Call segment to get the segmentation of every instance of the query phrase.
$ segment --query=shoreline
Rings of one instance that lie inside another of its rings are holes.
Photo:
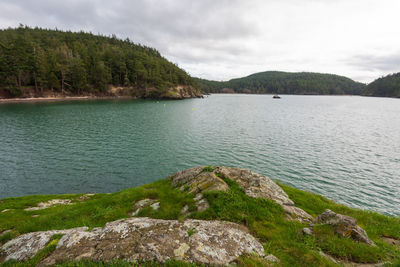
[[[137,97],[129,96],[66,96],[62,97],[40,97],[18,98],[0,98],[0,104],[17,103],[26,103],[45,102],[59,102],[66,101],[87,100],[102,100],[123,99],[138,99]]]

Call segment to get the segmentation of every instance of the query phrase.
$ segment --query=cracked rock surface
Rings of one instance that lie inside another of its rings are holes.
[[[6,243],[2,248],[3,254],[0,259],[7,260],[11,259],[26,260],[33,257],[39,250],[44,248],[53,234],[64,234],[54,252],[41,261],[40,265],[50,265],[65,261],[76,261],[86,259],[97,261],[109,261],[113,259],[119,259],[162,262],[172,259],[177,259],[196,263],[216,265],[228,264],[244,254],[254,253],[260,256],[264,256],[264,249],[260,242],[247,232],[245,227],[234,223],[218,221],[188,220],[182,222],[175,220],[165,220],[146,218],[130,218],[107,223],[104,228],[96,228],[90,231],[85,228],[55,231],[34,232],[22,235]]]

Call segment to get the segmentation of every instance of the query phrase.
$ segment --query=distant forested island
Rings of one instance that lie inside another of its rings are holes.
[[[0,97],[37,97],[51,94],[72,95],[113,95],[117,94],[156,98],[175,98],[199,96],[201,92],[195,86],[195,82],[186,72],[167,60],[155,49],[134,43],[128,39],[124,40],[117,39],[114,35],[110,37],[95,35],[83,32],[68,32],[35,28],[31,28],[21,25],[20,28],[0,30]]]
[[[122,40],[114,36],[104,36],[83,32],[77,32],[32,28],[22,25],[17,28],[0,30],[0,98],[36,97],[91,96],[124,96],[148,98],[166,98],[179,99],[200,96],[204,93],[243,93],[266,94],[359,95],[373,96],[400,97],[400,73],[390,75],[378,79],[367,85],[339,75],[305,72],[292,73],[288,72],[270,71],[257,73],[241,78],[232,79],[228,81],[214,81],[191,77],[185,71],[161,56],[159,52],[153,48],[134,43],[130,39]]]
[[[367,85],[355,81],[343,76],[328,74],[305,72],[292,73],[290,72],[267,71],[253,74],[242,78],[232,79],[228,81],[214,81],[197,78],[195,80],[203,91],[209,93],[239,93],[272,94],[332,95],[357,95],[387,97],[400,97],[400,73],[390,75],[378,79]]]
[[[381,78],[376,79],[376,80],[369,84],[363,89],[362,94],[363,95],[369,96],[390,97],[400,97],[400,73],[395,73],[397,74],[391,74]]]
[[[210,81],[202,79],[196,79],[202,89],[206,92],[222,93],[225,92],[248,93],[267,94],[320,94],[324,95],[333,94],[345,94],[358,95],[365,86],[364,84],[357,82],[345,77],[336,75],[304,72],[295,73],[274,71],[268,71],[266,72],[257,73],[241,78],[233,79],[224,82]]]

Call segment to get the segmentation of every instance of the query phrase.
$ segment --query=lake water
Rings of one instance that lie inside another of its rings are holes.
[[[400,215],[400,99],[358,97],[354,96],[293,96],[285,95],[279,100],[275,100],[269,95],[213,95],[206,98],[177,101],[113,100],[10,104],[0,104],[0,198],[33,194],[49,194],[91,192],[111,192],[148,183],[168,176],[177,171],[199,165],[223,165],[247,168],[301,189],[312,191],[344,204],[392,215]]]

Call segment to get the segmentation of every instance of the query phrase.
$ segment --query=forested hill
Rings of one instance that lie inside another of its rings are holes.
[[[389,97],[400,97],[400,73],[396,73],[396,74],[387,75],[387,76],[380,78],[377,79],[371,83],[363,90],[362,91],[362,95],[370,96]]]
[[[348,78],[341,76],[329,74],[311,73],[304,72],[296,73],[268,71],[250,75],[246,77],[231,80],[224,82],[210,81],[202,79],[196,79],[197,82],[202,89],[206,92],[216,93],[225,92],[248,93],[255,93],[262,94],[267,93],[290,94],[350,94],[357,95],[365,86],[364,84],[356,82]]]
[[[0,95],[11,97],[21,96],[28,91],[36,96],[48,91],[56,93],[71,95],[92,94],[108,94],[111,87],[130,88],[130,94],[136,94],[154,97],[174,96],[183,92],[177,91],[171,91],[171,88],[183,89],[187,95],[198,94],[200,91],[193,87],[194,81],[186,72],[164,58],[155,49],[133,43],[130,39],[122,40],[118,39],[114,36],[110,37],[100,36],[82,32],[65,32],[57,30],[49,30],[20,26],[20,28],[0,30]]]

